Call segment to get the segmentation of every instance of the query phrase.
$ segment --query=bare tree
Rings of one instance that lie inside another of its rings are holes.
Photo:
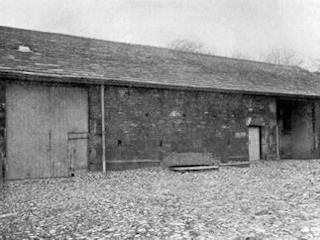
[[[315,64],[314,62],[315,67],[315,71],[320,73],[320,59],[315,59]]]
[[[245,55],[238,51],[236,51],[232,53],[231,56],[232,58],[241,59],[245,59],[246,58]]]
[[[235,50],[230,56],[231,58],[240,59],[252,60],[253,62],[255,59],[253,57],[243,53],[244,52],[238,51],[240,50]]]
[[[173,41],[168,44],[168,48],[188,52],[198,53],[209,54],[213,55],[215,51],[211,50],[210,51],[205,49],[203,44],[202,43],[189,40],[185,39],[178,39]]]
[[[260,60],[267,62],[276,64],[291,65],[295,65],[299,66],[303,64],[304,60],[300,57],[298,55],[295,51],[289,49],[285,49],[273,48],[268,54],[262,55],[260,56]]]

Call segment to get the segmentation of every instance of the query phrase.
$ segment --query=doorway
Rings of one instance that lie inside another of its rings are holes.
[[[315,144],[315,107],[313,102],[306,100],[286,99],[282,99],[277,101],[277,118],[279,142],[279,154],[280,159],[308,159],[313,158],[314,154]]]
[[[251,161],[260,160],[261,149],[260,136],[260,127],[249,127],[248,131],[249,143],[249,160]]]

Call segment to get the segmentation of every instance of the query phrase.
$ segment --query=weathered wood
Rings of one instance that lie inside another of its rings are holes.
[[[69,132],[68,135],[68,140],[72,140],[83,139],[88,139],[88,133],[86,132]]]
[[[50,177],[50,151],[48,131],[50,127],[49,93],[48,88],[43,86],[25,85],[25,86],[14,84],[8,85],[6,93],[7,105],[7,165],[8,163],[7,176],[8,179],[22,179],[29,178]]]
[[[8,179],[40,178],[47,177],[54,177],[69,176],[71,161],[75,168],[87,168],[87,138],[82,138],[80,144],[77,140],[73,140],[73,148],[76,152],[75,158],[70,159],[68,152],[69,148],[68,133],[79,133],[83,134],[88,132],[88,97],[86,89],[71,87],[50,86],[36,85],[26,85],[10,84],[7,91],[8,119],[7,123],[8,129]]]
[[[218,170],[219,168],[220,167],[211,165],[206,165],[204,166],[173,166],[168,169],[170,169],[174,171],[184,172],[187,171],[196,171],[213,170]]]
[[[248,131],[249,139],[249,159],[250,161],[255,160],[260,160],[260,128],[258,127],[249,127]]]
[[[105,137],[106,139],[105,132],[105,116],[104,93],[104,85],[101,85],[101,111],[102,133],[102,161],[103,173],[106,173],[106,142]]]
[[[279,124],[277,121],[276,128],[276,150],[277,158],[279,161],[280,157],[280,144],[279,129]]]
[[[88,128],[88,104],[87,100],[88,98],[86,89],[74,87],[51,87],[51,109],[52,119],[51,123],[52,139],[52,152],[51,154],[53,175],[54,177],[63,176],[70,176],[77,168],[87,168],[87,138],[82,137],[87,136]],[[82,139],[73,139],[77,135]]]

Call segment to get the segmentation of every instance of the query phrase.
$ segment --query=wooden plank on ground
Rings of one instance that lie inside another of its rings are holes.
[[[213,170],[218,170],[219,168],[218,166],[208,165],[201,166],[202,165],[198,166],[173,166],[169,168],[173,171],[178,171],[182,172],[189,171],[196,171]]]

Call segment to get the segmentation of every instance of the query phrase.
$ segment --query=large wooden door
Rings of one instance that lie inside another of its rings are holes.
[[[56,177],[70,176],[72,164],[68,153],[68,134],[71,132],[82,132],[86,133],[88,130],[88,111],[87,94],[86,89],[71,87],[29,85],[23,85],[13,84],[8,86],[6,95],[7,105],[7,179],[14,179]],[[82,149],[78,150],[79,154],[71,160],[77,163],[78,159],[82,168],[86,168],[87,160],[87,139],[83,139]],[[79,165],[72,163],[76,167]]]
[[[88,98],[86,89],[76,88],[57,87],[55,88],[50,88],[52,120],[51,123],[51,141],[52,151],[51,158],[53,163],[57,164],[54,169],[54,176],[69,176],[79,169],[87,169],[87,143],[88,121]],[[70,155],[70,133],[78,134],[76,133],[85,133],[86,138],[75,139],[73,140],[78,144],[71,150],[77,153],[76,157],[72,157],[75,155]]]
[[[48,130],[50,125],[49,108],[49,93],[47,87],[41,87],[13,85],[8,85],[6,92],[7,122],[7,171],[6,175],[8,179],[20,179],[29,178],[50,177],[50,162],[49,151],[50,151]]]
[[[260,128],[258,127],[249,127],[249,159],[250,161],[255,160],[260,160]]]

